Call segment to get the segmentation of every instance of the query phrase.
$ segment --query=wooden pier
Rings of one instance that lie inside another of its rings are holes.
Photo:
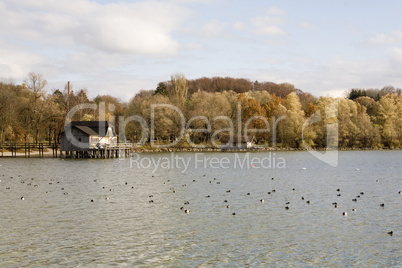
[[[58,144],[54,143],[50,145],[43,143],[1,143],[1,157],[10,156],[12,157],[23,156],[27,158],[34,157],[38,157],[42,158],[46,156],[58,157],[58,149],[60,148]],[[47,152],[52,151],[51,155]],[[46,150],[46,155],[45,153]]]
[[[129,157],[132,149],[132,144],[130,143],[117,143],[116,145],[112,146],[106,146],[103,148],[96,148],[84,150],[76,151],[60,151],[60,157],[63,158],[110,158]]]

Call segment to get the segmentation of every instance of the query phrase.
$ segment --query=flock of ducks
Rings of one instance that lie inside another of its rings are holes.
[[[27,186],[31,186],[35,178],[31,178],[28,182],[21,180],[21,184],[26,184]],[[357,202],[364,194],[364,192],[360,192],[356,197],[351,200],[353,202]],[[190,210],[181,205],[180,210],[184,211],[185,214],[189,214]],[[149,199],[148,203],[154,203],[153,194],[148,195]],[[54,178],[49,180],[49,185],[60,183],[59,181],[55,182]],[[290,202],[286,202],[284,208],[286,210],[290,210]],[[272,195],[277,191],[274,189],[267,192],[267,195]],[[213,183],[214,180],[218,186],[221,183],[215,178],[208,183]],[[337,192],[336,196],[341,196],[341,189],[337,188],[336,191]],[[338,202],[333,202],[332,204],[335,208],[339,208]],[[169,189],[172,193],[176,193],[176,189],[172,187]],[[61,189],[63,191],[63,195],[68,195],[63,186]],[[184,201],[183,205],[190,205],[190,201]],[[393,231],[390,231],[386,233],[393,237]],[[347,216],[348,214],[345,210],[342,213],[343,216]],[[265,200],[264,199],[260,199],[259,202],[264,204]],[[381,207],[385,207],[384,202],[378,205]],[[22,201],[26,199],[24,196],[19,197]],[[111,198],[107,195],[104,200],[108,200]],[[307,204],[311,204],[310,200],[306,200],[306,205]],[[351,211],[355,212],[358,210],[354,207]],[[226,193],[230,193],[233,191],[229,189],[230,190],[226,190]],[[168,180],[162,183],[166,184],[170,182],[170,180]],[[225,199],[223,202],[228,204],[228,200]],[[305,200],[306,199],[302,195],[301,200]],[[34,184],[33,187],[38,187],[38,184]],[[206,195],[205,198],[210,198],[210,195]],[[95,202],[94,199],[90,199],[90,202]],[[186,187],[187,185],[183,183],[182,187]],[[246,195],[249,196],[252,194],[248,192]],[[6,187],[6,190],[10,190],[10,187]],[[296,188],[292,188],[292,191],[296,191]],[[230,205],[226,205],[226,208],[230,208]],[[232,216],[237,215],[233,211]],[[109,189],[110,193],[114,189]],[[402,194],[402,190],[397,193]],[[125,185],[128,185],[128,182],[125,182]],[[134,189],[134,186],[131,186],[131,189]],[[96,178],[93,182],[97,182]],[[20,174],[18,177],[22,177]],[[14,179],[11,176],[10,179]],[[197,182],[194,179],[193,182]],[[102,189],[106,189],[103,186]],[[275,178],[270,179],[274,180]],[[375,181],[378,182],[378,180]]]

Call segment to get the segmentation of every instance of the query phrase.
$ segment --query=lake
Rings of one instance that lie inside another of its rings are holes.
[[[0,158],[0,262],[2,267],[97,267],[111,266],[136,267],[233,267],[402,267],[402,193],[402,151],[339,151],[339,164],[335,167],[325,164],[306,152],[291,152],[239,153],[145,153],[122,159],[44,159]]]

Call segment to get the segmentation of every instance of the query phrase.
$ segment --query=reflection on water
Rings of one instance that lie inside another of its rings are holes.
[[[275,156],[277,161],[281,156],[285,161],[285,167],[258,168],[247,161],[243,168],[202,166],[200,161],[197,166],[195,153],[167,154],[141,154],[139,159],[156,162],[164,157],[182,158],[190,163],[185,171],[172,165],[157,168],[136,166],[131,159],[89,160],[33,159],[0,159],[0,228],[0,261],[4,267],[39,266],[103,266],[107,265],[192,267],[197,266],[271,266],[282,267],[295,266],[348,267],[396,267],[402,265],[401,230],[401,167],[402,151],[377,152],[341,152],[339,167],[332,167],[321,163],[305,152],[278,152]],[[210,153],[197,156],[220,159],[227,158],[230,164],[245,156],[232,153]],[[267,153],[254,153],[249,156],[263,159]],[[386,234],[393,229],[393,236]],[[183,213],[186,208],[190,213]]]

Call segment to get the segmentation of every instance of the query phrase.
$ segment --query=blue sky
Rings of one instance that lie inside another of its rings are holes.
[[[389,0],[381,1],[315,1],[311,0],[297,1],[284,0],[280,1],[177,0],[164,1],[50,0],[44,1],[24,0],[0,1],[0,78],[21,83],[30,71],[42,74],[48,81],[48,93],[57,88],[63,89],[67,81],[71,81],[74,90],[87,89],[89,96],[94,97],[98,94],[109,94],[127,101],[142,89],[154,89],[158,82],[169,80],[172,74],[182,73],[189,79],[218,76],[227,76],[280,83],[287,82],[316,96],[340,96],[349,88],[381,88],[387,85],[402,87],[402,31],[402,2]]]

